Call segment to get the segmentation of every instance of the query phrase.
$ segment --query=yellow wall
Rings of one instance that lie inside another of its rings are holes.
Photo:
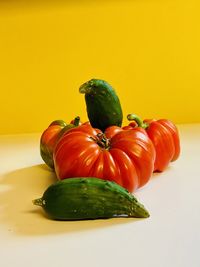
[[[78,91],[79,85],[91,78],[101,78],[107,80],[117,91],[125,114],[133,112],[145,118],[168,118],[177,123],[183,123],[200,122],[200,6],[199,1],[189,0],[128,0],[118,0],[114,1],[98,0],[45,1],[20,1],[0,1],[0,134],[28,132],[41,132],[53,119],[64,119],[69,122],[74,116],[79,115],[86,121],[86,114],[84,98]]]

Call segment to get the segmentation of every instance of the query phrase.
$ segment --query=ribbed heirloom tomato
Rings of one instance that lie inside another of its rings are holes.
[[[113,181],[124,187],[131,192],[142,186],[148,182],[153,172],[155,156],[155,149],[150,139],[145,132],[139,131],[137,129],[127,130],[122,130],[112,135],[111,139],[104,133],[97,129],[95,129],[88,123],[69,130],[61,137],[56,146],[53,155],[56,174],[59,179],[63,179],[71,177],[95,177]]]
[[[133,122],[130,123],[136,123],[137,127],[146,131],[147,134],[153,143],[156,153],[156,157],[154,165],[154,171],[158,171],[161,172],[165,170],[169,164],[171,162],[177,160],[180,154],[180,144],[179,133],[177,128],[175,124],[173,124],[170,120],[164,119],[154,120],[156,119],[147,119],[143,121],[136,115],[134,114],[130,114],[126,117]],[[130,125],[126,127],[133,126],[134,128],[134,125]]]

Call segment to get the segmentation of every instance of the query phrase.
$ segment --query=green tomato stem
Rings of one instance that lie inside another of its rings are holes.
[[[74,126],[79,126],[80,118],[78,115],[74,120],[74,124],[73,122]]]
[[[145,129],[149,126],[148,123],[143,122],[140,117],[135,114],[128,114],[127,117],[128,120],[131,121],[135,121],[139,127],[143,127],[141,128]]]
[[[56,120],[52,122],[48,127],[55,125],[60,125],[61,127],[65,127],[67,125],[65,121],[61,120]]]

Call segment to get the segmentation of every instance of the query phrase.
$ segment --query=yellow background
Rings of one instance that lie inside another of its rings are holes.
[[[126,114],[131,112],[139,115],[143,118],[167,118],[177,123],[187,123],[200,122],[200,6],[199,1],[189,0],[167,0],[129,0],[69,1],[9,1],[0,1],[0,134],[32,132],[39,132],[44,130],[52,120],[63,119],[68,122],[77,115],[81,116],[83,121],[87,119],[84,98],[78,91],[79,86],[84,82],[92,78],[100,78],[109,82],[116,90],[120,98],[124,113],[124,124],[126,124]]]

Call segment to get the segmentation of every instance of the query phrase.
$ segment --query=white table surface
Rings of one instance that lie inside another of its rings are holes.
[[[136,197],[144,204],[151,214],[150,218],[144,219],[117,219],[67,222],[50,220],[45,217],[40,208],[32,204],[32,199],[40,197],[45,189],[55,180],[54,174],[44,165],[39,153],[39,142],[40,134],[0,136],[0,266],[4,267],[11,266],[22,266],[75,267],[79,266],[96,267],[108,266],[165,267],[200,267],[200,123],[191,125],[178,125],[180,133],[182,151],[180,158],[169,167],[165,172],[154,175],[147,185],[135,193]]]

